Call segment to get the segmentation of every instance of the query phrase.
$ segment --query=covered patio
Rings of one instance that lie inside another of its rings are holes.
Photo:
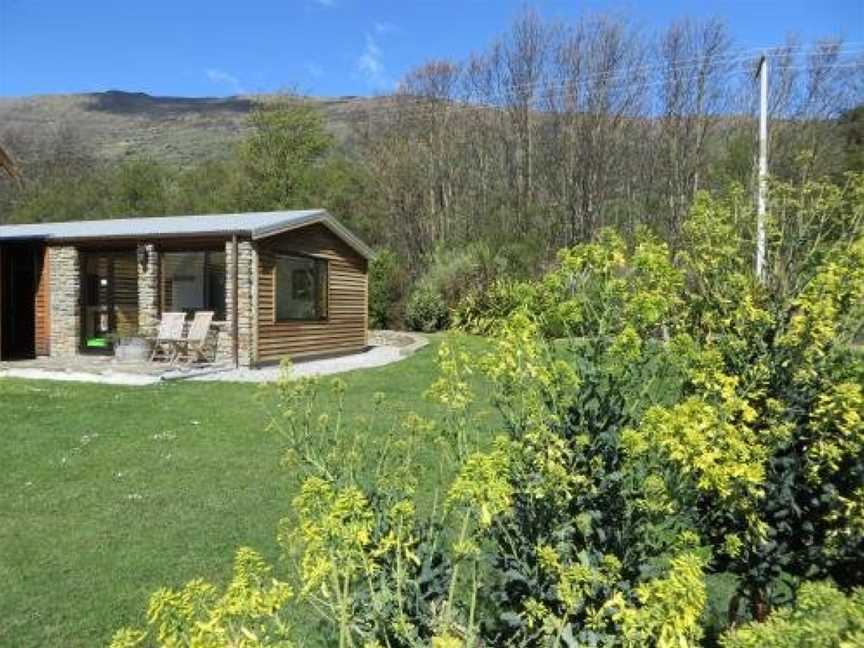
[[[250,362],[251,256],[240,249],[249,247],[234,234],[215,236],[152,236],[149,241],[136,237],[90,235],[65,240],[31,234],[25,227],[39,231],[43,226],[0,226],[0,231],[0,269],[0,362],[6,365],[13,361],[20,370],[38,366],[44,368],[79,365],[88,369],[122,365],[132,373],[154,375],[168,374],[175,368],[147,362],[163,312],[183,313],[189,321],[200,310],[212,313],[206,360],[216,367]],[[73,224],[77,228],[86,228],[88,223]]]
[[[113,355],[122,360],[134,355],[142,360],[154,335],[157,327],[153,313],[153,274],[155,274],[156,309],[158,313],[182,312],[190,319],[199,311],[213,312],[208,358],[212,362],[225,361],[232,349],[225,348],[230,331],[226,303],[228,269],[226,263],[227,252],[224,244],[176,242],[160,243],[158,255],[148,248],[79,248],[81,312],[79,349],[82,355]],[[139,290],[139,284],[149,276],[149,290]],[[140,303],[141,298],[150,303]]]

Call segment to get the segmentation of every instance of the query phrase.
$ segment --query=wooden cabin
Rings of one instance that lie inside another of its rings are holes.
[[[356,352],[367,346],[367,269],[372,250],[325,210],[121,219],[0,226],[0,360],[110,352],[118,339],[155,336],[162,311],[214,311],[215,359],[246,366],[308,356]]]

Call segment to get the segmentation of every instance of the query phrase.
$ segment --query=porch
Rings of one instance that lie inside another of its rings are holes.
[[[40,362],[51,368],[53,360],[65,365],[71,359],[91,370],[111,363],[127,365],[133,373],[159,375],[171,371],[170,367],[133,366],[149,357],[148,349],[157,334],[162,312],[184,312],[190,321],[196,312],[209,311],[215,313],[208,338],[206,359],[215,366],[247,364],[251,361],[251,244],[231,236],[191,240],[119,241],[83,241],[65,245],[46,245],[43,241],[0,242],[0,361],[18,361],[17,367],[25,369],[25,363]]]
[[[218,241],[193,244],[142,244],[130,249],[101,249],[82,247],[77,248],[80,281],[79,296],[80,300],[78,354],[86,356],[116,355],[120,362],[128,359],[129,351],[138,349],[136,360],[142,360],[157,332],[161,314],[167,312],[183,312],[189,321],[200,310],[214,313],[207,344],[209,362],[217,363],[232,359],[232,331],[228,316],[227,300],[229,271],[226,260],[231,254],[231,242]]]
[[[33,360],[0,361],[0,378],[12,378],[65,381],[135,386],[153,385],[162,381],[185,380],[242,383],[266,383],[278,381],[283,374],[279,363],[256,367],[235,367],[229,362],[190,367],[173,367],[163,364],[119,360],[107,355],[80,355],[66,358],[41,358]],[[426,346],[429,341],[425,336],[414,333],[386,331],[371,331],[367,349],[346,355],[341,354],[302,359],[292,364],[292,375],[296,377],[328,375],[383,366],[407,358]]]
[[[215,375],[235,368],[232,363],[226,361],[188,367],[172,366],[166,363],[156,363],[145,360],[121,360],[107,354],[80,354],[75,356],[65,357],[41,357],[37,359],[0,361],[0,377],[81,382],[102,382],[111,384],[140,386],[157,383],[161,381],[178,380]]]

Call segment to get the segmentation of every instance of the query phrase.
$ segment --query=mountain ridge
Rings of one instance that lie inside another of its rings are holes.
[[[141,157],[182,165],[227,157],[233,145],[249,131],[248,116],[258,103],[276,99],[279,95],[244,95],[225,97],[186,97],[151,95],[147,93],[112,89],[100,92],[36,95],[21,97],[0,97],[0,139],[13,155],[25,161],[39,156],[39,152],[59,129],[68,129],[74,137],[80,138],[90,153],[103,161],[117,161],[131,157]],[[329,128],[341,143],[349,139],[358,116],[380,99],[345,95],[341,97],[299,97],[321,108]]]

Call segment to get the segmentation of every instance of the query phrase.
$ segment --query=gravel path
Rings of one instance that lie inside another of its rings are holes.
[[[106,371],[98,373],[79,371],[65,371],[31,368],[0,370],[0,379],[4,377],[35,380],[47,380],[94,383],[129,386],[140,386],[156,384],[162,380],[158,376],[135,374],[127,372],[118,372]]]
[[[163,380],[211,381],[249,383],[275,382],[279,377],[281,368],[277,365],[257,368],[220,368],[212,366],[195,369],[178,369],[161,373],[149,371],[140,372],[113,365],[76,366],[73,361],[69,367],[41,366],[12,366],[0,365],[0,377],[70,381],[139,386],[155,384]],[[370,341],[373,345],[365,351],[341,356],[296,362],[293,366],[292,375],[296,377],[333,374],[360,369],[383,366],[401,360],[428,344],[428,338],[418,334],[392,331],[370,331]]]
[[[382,366],[395,362],[404,358],[399,348],[388,346],[376,346],[362,352],[342,356],[297,362],[292,366],[292,375],[297,377],[334,374],[359,369]],[[280,374],[280,366],[269,366],[255,369],[246,368],[232,369],[189,378],[185,380],[194,381],[249,382],[260,383],[277,381]]]

